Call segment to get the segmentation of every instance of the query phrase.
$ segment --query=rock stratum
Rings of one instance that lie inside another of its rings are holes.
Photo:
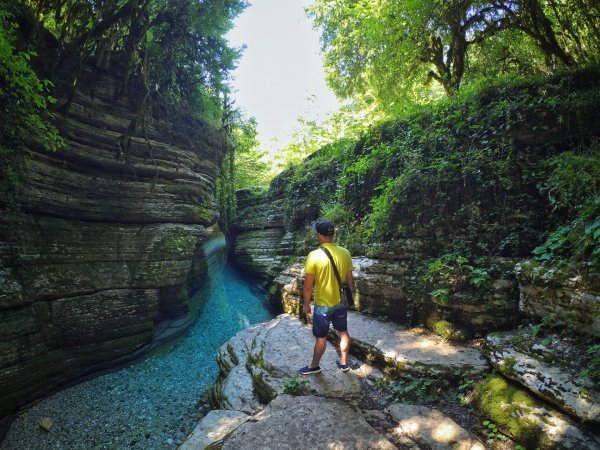
[[[214,193],[219,164],[228,148],[227,142],[218,132],[202,122],[169,118],[159,111],[145,119],[145,127],[131,127],[139,117],[136,107],[141,97],[139,91],[120,96],[120,80],[117,75],[90,67],[91,75],[78,85],[67,113],[57,113],[56,120],[65,142],[64,148],[52,153],[45,152],[39,143],[29,142],[31,153],[22,184],[18,211],[0,215],[0,398],[0,418],[7,416],[17,408],[78,377],[138,355],[150,346],[158,333],[175,320],[181,330],[189,318],[189,293],[201,284],[206,264],[201,245],[207,237],[207,229],[218,217]]]

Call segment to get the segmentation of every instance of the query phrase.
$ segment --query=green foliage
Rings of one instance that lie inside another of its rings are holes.
[[[586,354],[590,357],[590,361],[585,369],[580,372],[580,375],[593,381],[597,385],[595,386],[600,386],[600,344],[595,344],[590,346],[586,350]]]
[[[437,288],[430,292],[432,299],[437,303],[444,306],[448,305],[452,293],[457,291],[464,287],[466,283],[476,288],[482,287],[489,283],[491,278],[488,270],[484,268],[478,267],[468,264],[469,260],[461,255],[451,254],[444,254],[437,259],[429,263],[427,267],[427,273],[424,277],[424,281],[436,285],[440,283],[450,287]]]
[[[329,84],[340,97],[378,104],[386,111],[402,109],[409,102],[424,103],[443,92],[450,96],[457,92],[464,77],[475,82],[478,78],[493,79],[500,73],[515,75],[547,74],[559,67],[598,61],[600,36],[595,25],[600,18],[600,11],[592,6],[592,0],[579,0],[573,4],[553,0],[548,2],[535,1],[525,2],[506,1],[492,2],[427,0],[404,2],[389,0],[363,0],[352,2],[336,2],[318,0],[308,9],[316,26],[320,28]],[[436,82],[435,88],[427,87],[432,79]]]
[[[16,207],[19,185],[28,155],[25,145],[28,140],[34,139],[39,141],[49,152],[62,147],[63,141],[52,122],[53,116],[46,111],[47,107],[57,101],[49,94],[53,84],[46,80],[40,80],[31,67],[31,59],[37,55],[30,51],[18,51],[14,45],[14,31],[19,29],[5,10],[0,9],[0,106],[0,166],[0,194],[10,207]]]
[[[308,380],[299,380],[295,377],[289,377],[284,380],[283,388],[283,392],[290,395],[302,395],[307,393],[308,385],[309,384]]]
[[[600,194],[582,205],[577,205],[578,215],[569,223],[556,229],[549,234],[545,242],[533,250],[536,260],[549,263],[550,265],[545,272],[547,279],[565,261],[572,261],[577,263],[585,270],[592,273],[600,267]]]
[[[403,375],[402,379],[395,382],[390,385],[391,392],[391,396],[394,402],[439,402],[448,393],[448,389],[450,382],[444,378],[438,377],[429,377],[421,375],[415,375],[408,373]]]
[[[497,425],[492,422],[488,421],[490,420],[486,420],[482,422],[482,425],[486,436],[488,445],[489,444],[493,444],[494,440],[499,437],[502,435],[498,432],[498,428]]]
[[[379,389],[388,393],[390,398],[393,402],[414,403],[438,403],[444,401],[464,401],[465,395],[471,390],[477,380],[473,375],[459,371],[455,371],[449,377],[429,376],[422,374],[402,373],[399,379],[382,378],[377,380],[375,386]]]
[[[430,294],[433,300],[437,303],[443,306],[447,305],[449,301],[449,297],[450,289],[446,288],[439,288],[430,292]]]
[[[540,190],[547,194],[551,205],[556,209],[562,209],[572,214],[576,211],[577,207],[592,198],[600,196],[600,159],[600,141],[594,140],[590,146],[579,152],[567,151],[550,158],[543,163],[543,169],[549,174],[539,185]]]
[[[533,337],[536,337],[542,333],[540,332],[546,331],[552,328],[553,324],[553,319],[549,316],[544,316],[541,322],[536,324],[529,324],[530,332]]]
[[[272,169],[267,160],[267,155],[265,151],[260,148],[257,138],[256,121],[252,118],[247,120],[240,116],[233,128],[232,132],[235,148],[234,184],[235,190],[245,189],[250,187],[259,186],[266,186],[271,177]]]
[[[57,41],[54,59],[48,66],[52,71],[69,61],[91,62],[102,69],[120,67],[122,72],[121,94],[135,87],[141,90],[144,94],[139,106],[140,112],[146,113],[151,109],[182,113],[187,118],[201,118],[215,126],[219,126],[222,120],[223,104],[222,96],[227,90],[226,82],[229,71],[239,56],[239,51],[229,47],[225,35],[232,26],[232,21],[246,6],[245,0],[213,0],[200,2],[185,0],[117,0],[106,2],[82,2],[78,0],[26,0],[36,18],[53,34]],[[76,62],[73,70],[63,73],[61,79],[67,87],[76,83],[85,65]]]

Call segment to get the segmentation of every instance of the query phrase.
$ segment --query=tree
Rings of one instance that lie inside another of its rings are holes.
[[[73,59],[80,62],[68,84],[75,85],[82,69],[84,61],[92,61],[99,67],[107,69],[116,58],[122,69],[122,93],[127,92],[133,81],[141,81],[146,93],[197,113],[198,107],[204,105],[204,109],[219,108],[220,100],[206,102],[205,97],[217,97],[226,90],[227,72],[232,69],[239,52],[229,47],[224,35],[232,26],[232,21],[248,4],[242,0],[24,0],[32,9],[37,19],[52,32],[57,40],[53,63],[54,69]]]
[[[545,0],[501,0],[497,1],[459,0],[318,0],[308,11],[321,31],[329,84],[340,97],[360,96],[376,100],[387,106],[392,106],[398,99],[428,95],[421,87],[427,79],[436,81],[448,97],[459,90],[466,69],[471,49],[493,41],[504,33],[516,31],[518,39],[510,44],[511,48],[517,46],[528,36],[544,57],[548,67],[571,66],[577,62],[559,43],[555,29],[558,25],[548,18],[551,6]],[[567,21],[563,13],[561,19]]]

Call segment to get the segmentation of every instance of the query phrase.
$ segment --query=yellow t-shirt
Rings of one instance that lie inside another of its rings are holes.
[[[305,264],[305,273],[315,275],[315,304],[321,306],[336,306],[340,301],[340,289],[330,260],[323,250],[317,248],[308,254]],[[352,261],[351,256],[348,250],[334,243],[326,243],[321,244],[328,249],[334,260],[343,284],[346,280],[346,274],[352,270]]]

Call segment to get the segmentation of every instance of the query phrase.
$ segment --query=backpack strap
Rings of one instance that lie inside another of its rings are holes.
[[[328,249],[326,249],[323,245],[319,248],[327,255],[331,262],[333,267],[334,273],[338,282],[338,283],[340,290],[342,289],[342,285],[341,278],[332,256]]]

